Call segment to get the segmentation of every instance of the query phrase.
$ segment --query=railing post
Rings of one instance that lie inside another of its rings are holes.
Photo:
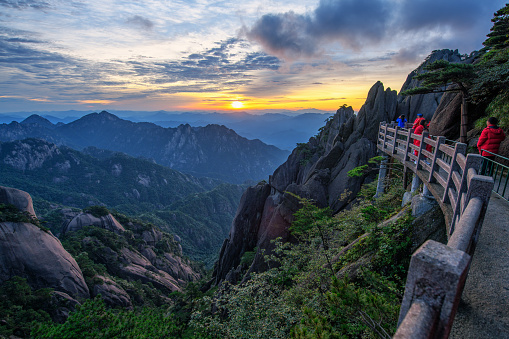
[[[450,187],[451,187],[453,182],[452,179],[452,174],[454,171],[458,171],[459,166],[456,161],[457,155],[460,154],[466,154],[467,145],[462,143],[456,143],[454,150],[454,153],[452,157],[451,164],[451,169],[449,173],[448,172],[448,177],[446,182],[446,186],[444,189],[444,194],[442,198],[442,203],[447,203],[449,199],[448,195],[448,191]]]
[[[461,215],[468,201],[462,194],[467,194],[468,186],[468,175],[469,169],[473,169],[477,172],[478,171],[482,161],[482,156],[477,154],[468,154],[466,158],[465,167],[462,176],[461,181],[461,185],[457,193],[457,201],[455,209],[453,213],[452,221],[451,223],[450,234],[452,234],[457,220]]]
[[[471,257],[463,251],[457,250],[432,240],[428,240],[412,255],[406,283],[404,296],[400,311],[396,336],[407,327],[413,324],[406,324],[406,316],[411,307],[412,303],[418,300],[425,303],[437,311],[439,315],[433,333],[433,338],[447,338],[450,332],[456,311],[458,306],[468,270]],[[409,338],[416,338],[418,335],[410,335]],[[430,326],[435,325],[431,322]]]
[[[492,177],[479,175],[470,167],[468,175],[468,189],[465,200],[467,205],[470,200],[474,198],[480,198],[482,202],[482,207],[479,218],[475,227],[470,248],[468,253],[470,254],[474,252],[478,239],[481,228],[490,198],[494,185],[494,181]]]
[[[443,136],[438,136],[436,140],[436,144],[435,149],[433,153],[433,159],[431,159],[431,167],[428,182],[432,183],[436,181],[434,177],[434,173],[436,170],[438,165],[437,164],[437,159],[439,156],[439,146],[445,142],[445,137]]]
[[[378,198],[384,193],[385,187],[385,182],[387,171],[387,156],[383,156],[383,160],[381,161],[378,179],[376,193],[374,197],[372,197],[376,199]]]
[[[397,140],[397,138],[399,127],[397,124],[395,127],[394,139],[393,142],[393,146],[392,153],[390,154],[394,154],[396,153],[397,143],[398,138]]]
[[[423,157],[422,152],[423,149],[425,149],[425,145],[424,141],[427,136],[428,138],[428,134],[430,134],[426,131],[423,131],[422,136],[421,134],[421,139],[418,152],[417,158],[416,171],[422,169],[422,164],[421,166],[420,162]]]
[[[405,147],[405,153],[403,158],[403,162],[405,162],[409,160],[409,156],[408,155],[411,150],[409,144],[410,146],[411,140],[411,135],[413,134],[414,130],[415,129],[411,129],[407,132],[409,133],[408,136],[407,141]]]
[[[384,126],[384,131],[383,138],[382,149],[385,153],[386,143],[387,130],[388,124],[384,122],[383,121],[382,126]]]

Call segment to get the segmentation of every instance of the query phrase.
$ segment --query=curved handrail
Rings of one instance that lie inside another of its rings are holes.
[[[380,124],[377,146],[379,150],[401,161],[406,169],[410,169],[426,184],[441,206],[448,223],[449,243],[445,245],[429,240],[413,254],[409,268],[404,298],[401,306],[398,329],[394,338],[447,338],[451,328],[467,274],[472,253],[473,254],[493,185],[493,178],[477,174],[483,158],[476,154],[466,154],[467,144],[457,143],[453,146],[445,144],[446,140],[443,136],[432,137],[425,131],[420,135],[414,133],[413,129],[407,130],[385,122]],[[420,141],[415,145],[414,140]]]

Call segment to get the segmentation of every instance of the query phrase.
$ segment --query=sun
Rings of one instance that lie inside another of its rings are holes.
[[[241,102],[239,101],[235,101],[231,103],[231,106],[236,109],[242,108],[245,105]]]

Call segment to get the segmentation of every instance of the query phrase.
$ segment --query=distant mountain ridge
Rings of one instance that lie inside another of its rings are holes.
[[[159,164],[200,177],[211,177],[235,183],[264,179],[280,164],[285,161],[289,153],[274,146],[267,145],[258,140],[247,140],[224,126],[210,125],[203,127],[192,127],[188,125],[182,125],[176,128],[166,128],[150,123],[136,123],[121,119],[114,115],[104,111],[90,114],[70,123],[54,125],[48,120],[38,116],[31,116],[20,123],[0,124],[0,141],[10,141],[28,138],[40,138],[59,145],[65,145],[78,150],[91,146],[118,152],[123,152],[132,156],[152,159]]]
[[[168,111],[109,111],[120,118],[134,122],[151,122],[166,128],[174,128],[186,123],[194,127],[202,127],[212,124],[223,125],[234,130],[238,134],[249,139],[259,139],[265,143],[272,145],[284,150],[292,151],[296,144],[306,142],[318,133],[318,129],[323,126],[325,120],[334,113],[313,109],[299,111],[271,110],[262,114],[254,114],[250,112],[240,111],[225,113],[214,113],[195,111],[190,112]],[[9,123],[13,121],[21,122],[25,117],[34,116],[42,116],[53,124],[59,124],[68,123],[77,120],[81,117],[91,113],[84,111],[64,111],[60,112],[18,112],[8,116],[0,115],[0,123]]]

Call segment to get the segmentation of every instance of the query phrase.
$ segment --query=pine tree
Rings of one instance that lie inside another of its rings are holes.
[[[460,63],[453,63],[443,60],[438,60],[424,67],[425,73],[418,74],[414,78],[418,80],[422,80],[422,86],[405,91],[404,90],[403,95],[409,95],[433,93],[448,92],[460,92],[463,98],[461,114],[460,142],[466,143],[467,139],[468,109],[467,102],[469,98],[469,93],[468,89],[477,75],[472,64]]]
[[[509,85],[509,3],[506,6],[494,13],[494,18],[492,19],[493,25],[486,39],[483,43],[485,47],[480,51],[484,53],[476,67],[476,71],[478,76],[471,89],[471,95],[474,102],[493,102],[489,110],[496,111],[498,107],[503,107],[509,105],[509,92],[507,89]]]

